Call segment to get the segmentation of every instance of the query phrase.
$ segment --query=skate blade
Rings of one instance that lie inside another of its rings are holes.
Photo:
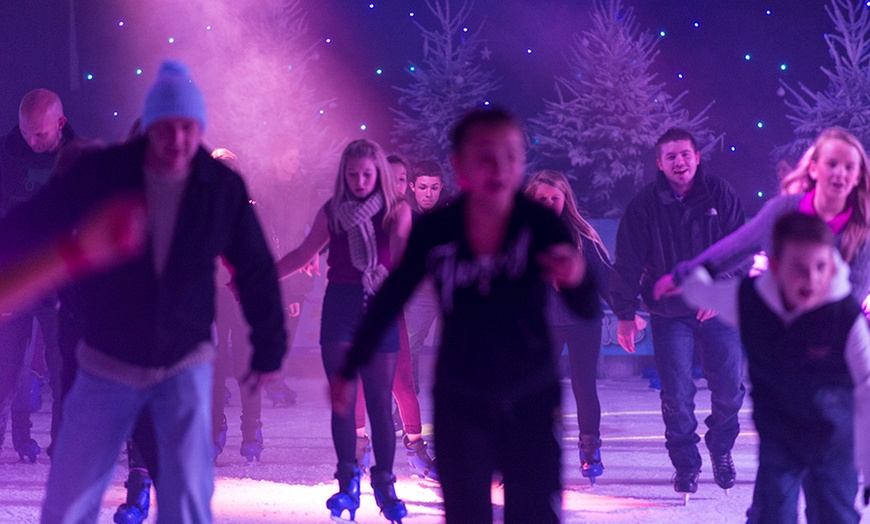
[[[690,493],[682,493],[683,505],[683,506],[687,506],[691,495]]]
[[[334,516],[334,515],[330,517],[331,521],[346,524],[356,524],[358,523],[354,520],[349,520],[339,516]]]
[[[728,496],[730,495],[730,488],[725,488],[724,491],[725,495]]]

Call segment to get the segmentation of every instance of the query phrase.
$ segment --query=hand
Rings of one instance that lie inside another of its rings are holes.
[[[584,278],[586,270],[586,262],[579,250],[567,243],[552,245],[547,251],[538,254],[536,261],[541,267],[544,278],[549,282],[553,282],[557,288],[572,288],[578,286]]]
[[[638,333],[640,331],[646,330],[645,329],[647,325],[647,321],[642,317],[638,315],[635,315],[634,322],[636,324]]]
[[[635,342],[638,331],[638,326],[636,322],[637,316],[636,319],[626,321],[621,319],[618,323],[618,341],[625,351],[629,353],[635,353],[636,349],[635,346]]]
[[[346,416],[350,414],[353,408],[351,400],[356,386],[356,381],[346,379],[340,376],[336,376],[330,381],[329,392],[333,411],[340,416]]]
[[[248,391],[251,395],[259,393],[261,389],[268,384],[279,383],[282,377],[282,371],[278,370],[269,372],[264,372],[252,370],[249,370],[240,381],[240,386]]]
[[[91,269],[102,269],[141,253],[145,242],[147,218],[143,199],[136,196],[127,195],[114,198],[103,205],[83,220],[77,230],[74,241],[78,243],[83,259]]]
[[[292,318],[299,317],[301,312],[300,302],[294,302],[289,304],[286,308],[288,316]]]
[[[667,274],[660,278],[655,284],[653,290],[653,295],[655,300],[660,300],[666,297],[680,295],[683,289],[676,285],[671,274]]]
[[[309,277],[320,276],[321,274],[319,268],[319,254],[315,254],[310,261],[300,268],[300,272],[303,273]]]
[[[696,317],[700,322],[703,322],[713,318],[719,314],[716,311],[709,309],[702,308],[698,310]]]

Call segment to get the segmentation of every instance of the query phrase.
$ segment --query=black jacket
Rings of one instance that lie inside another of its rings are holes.
[[[222,253],[236,270],[235,278],[245,316],[252,329],[250,339],[254,348],[252,368],[259,371],[279,370],[285,350],[286,337],[274,263],[240,177],[200,148],[193,162],[193,170],[179,209],[167,266],[160,277],[154,271],[150,246],[141,256],[110,270],[83,280],[75,285],[76,310],[81,312],[83,337],[88,345],[113,357],[140,367],[165,367],[176,363],[202,342],[210,339],[214,312],[215,260]],[[144,139],[114,147],[85,157],[65,176],[54,178],[42,193],[14,210],[0,224],[0,251],[19,251],[29,244],[67,230],[87,212],[111,196],[128,193],[143,194],[145,181],[143,167],[146,143]]]
[[[24,139],[18,126],[16,126],[0,139],[0,217],[4,216],[15,206],[28,200],[38,193],[49,181],[52,176],[57,151],[49,153],[37,153],[33,151]],[[69,124],[63,126],[60,147],[64,146],[75,139],[75,134]]]
[[[652,289],[658,279],[671,271],[678,262],[692,258],[717,241],[731,233],[745,222],[743,208],[736,193],[731,186],[719,178],[705,175],[699,165],[692,188],[683,201],[677,199],[663,172],[658,171],[655,181],[645,186],[627,207],[618,229],[614,268],[610,290],[614,312],[620,320],[632,320],[639,306],[638,294],[640,294],[647,309],[653,314],[669,317],[694,315],[696,310],[687,306],[680,297],[672,297],[657,301],[653,300]]]

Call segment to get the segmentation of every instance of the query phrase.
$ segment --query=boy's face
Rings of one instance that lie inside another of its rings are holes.
[[[490,125],[478,124],[470,129],[464,142],[451,160],[457,175],[458,182],[463,191],[470,196],[493,201],[505,201],[512,198],[521,185],[524,174],[526,153],[524,139],[519,129],[511,125]]]
[[[661,146],[660,154],[657,160],[657,166],[665,175],[673,190],[679,194],[684,195],[690,189],[700,161],[700,154],[694,148],[690,140],[686,139],[663,143]]]
[[[439,200],[442,189],[442,184],[441,177],[423,176],[418,176],[415,182],[411,183],[410,187],[414,194],[416,202],[420,210],[424,212],[432,210]]]
[[[825,244],[806,242],[788,242],[783,246],[780,257],[770,259],[770,268],[776,280],[785,307],[789,310],[797,308],[804,310],[812,309],[822,304],[828,295],[831,282],[836,272],[832,247]]]

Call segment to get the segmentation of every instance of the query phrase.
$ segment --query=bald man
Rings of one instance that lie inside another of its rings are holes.
[[[0,444],[4,438],[7,418],[11,410],[13,446],[23,461],[35,462],[42,449],[30,435],[30,365],[33,359],[34,347],[32,340],[34,318],[38,320],[42,332],[53,397],[52,410],[52,438],[56,435],[60,414],[62,366],[58,341],[58,301],[56,293],[52,292],[37,302],[31,309],[14,315],[0,312]],[[14,207],[29,200],[45,186],[51,177],[57,153],[66,144],[74,139],[74,134],[68,125],[59,96],[48,89],[35,89],[24,96],[19,107],[19,124],[0,139],[0,217],[4,216]]]

